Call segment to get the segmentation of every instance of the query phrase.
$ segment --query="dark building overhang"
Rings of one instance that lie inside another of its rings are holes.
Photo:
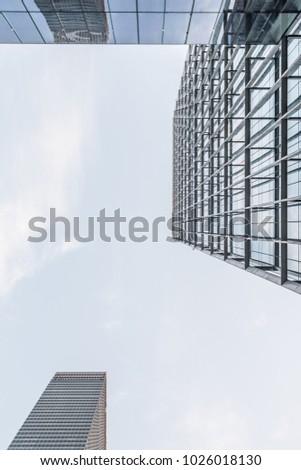
[[[296,19],[301,10],[300,0],[236,0],[232,10],[225,9],[223,12],[224,33],[222,43],[229,45],[242,45],[246,44],[255,45],[269,45],[278,44],[289,28]]]

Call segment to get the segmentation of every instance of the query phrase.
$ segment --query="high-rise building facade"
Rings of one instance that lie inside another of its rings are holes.
[[[40,10],[40,16],[45,19],[53,38],[53,42],[63,44],[67,43],[98,44],[104,44],[108,42],[108,24],[107,17],[104,6],[104,0],[85,0],[84,2],[80,0],[56,0],[52,1],[46,0],[35,0],[36,7]]]
[[[174,116],[173,197],[174,239],[188,244],[206,253],[301,293],[301,83],[301,14],[295,16],[289,27],[285,24],[285,32],[275,45],[250,45],[244,41],[249,29],[245,23],[243,39],[235,45],[228,41],[228,45],[200,45],[190,46],[182,78]],[[222,24],[223,34],[228,27],[227,21]]]
[[[100,372],[58,372],[54,376],[20,429],[10,445],[8,450],[26,450],[95,449],[106,449],[106,373]]]
[[[217,15],[224,0],[56,0],[0,0],[0,43],[85,43],[120,44],[183,44],[208,43]]]
[[[229,42],[236,44],[240,42],[274,44],[294,19],[301,0],[129,0],[0,0],[0,43],[44,43],[123,44],[201,44]],[[227,22],[223,37],[220,36],[221,29],[217,19]]]

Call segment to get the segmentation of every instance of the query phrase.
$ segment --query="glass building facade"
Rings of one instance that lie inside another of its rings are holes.
[[[87,372],[74,373],[63,372],[55,374],[21,428],[9,446],[9,450],[26,450],[95,449],[106,449],[106,374],[101,372]]]
[[[228,43],[234,44],[247,43],[275,44],[293,20],[300,6],[300,0],[133,0],[0,0],[0,43],[47,43],[118,44],[191,44]],[[227,27],[221,28],[222,23]]]
[[[113,44],[187,44],[208,42],[213,27],[221,5],[221,0],[0,0],[0,43],[90,43]]]
[[[301,293],[301,18],[299,13],[276,45],[260,45],[240,44],[216,45],[212,44],[190,46],[182,78],[174,115],[173,196],[173,235],[174,239],[188,244],[206,253]],[[227,30],[227,21],[223,24]]]

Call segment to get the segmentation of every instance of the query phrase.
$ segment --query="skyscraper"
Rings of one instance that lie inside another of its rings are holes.
[[[104,0],[86,0],[83,2],[80,0],[35,0],[36,5],[45,19],[50,30],[53,35],[53,39],[55,43],[62,43],[105,44],[108,40],[108,24],[104,6]]]
[[[0,0],[0,43],[86,43],[131,44],[184,44],[207,43],[223,0],[22,0]]]
[[[8,450],[40,450],[45,449],[50,450],[71,449],[106,449],[106,373],[100,372],[58,372],[54,376],[20,429],[10,445]]]
[[[240,30],[235,19],[234,26],[230,16],[222,17],[221,34],[226,36],[230,30],[237,40],[228,39],[225,45],[201,45],[190,46],[181,82],[174,118],[173,193],[173,207],[174,239],[188,244],[206,253],[300,293],[301,289],[301,101],[301,17],[299,4],[299,15],[290,16],[289,22],[281,20],[281,35],[274,22],[275,15],[267,21],[268,37],[273,35],[275,45],[249,45],[247,39],[252,31],[261,36],[264,26],[261,20],[256,27],[258,17],[242,18],[244,27]],[[277,2],[262,2],[266,5]]]

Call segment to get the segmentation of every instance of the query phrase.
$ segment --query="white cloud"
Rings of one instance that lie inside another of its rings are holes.
[[[48,240],[42,243],[31,243],[27,241],[30,231],[28,227],[28,220],[35,216],[49,217],[49,207],[56,207],[59,214],[68,214],[77,200],[80,185],[84,144],[92,119],[90,119],[92,102],[81,106],[86,97],[81,98],[80,81],[74,86],[67,76],[56,82],[55,77],[48,71],[47,60],[38,77],[32,77],[29,66],[24,68],[24,76],[7,88],[7,97],[3,99],[2,116],[6,113],[9,118],[1,125],[5,138],[1,145],[4,156],[1,167],[0,185],[3,189],[1,193],[0,216],[0,296],[5,295],[19,279],[31,275],[48,259],[58,254],[75,248],[73,244],[51,246]],[[25,90],[20,95],[20,102],[15,105],[14,116],[10,110],[12,94],[22,86]]]

